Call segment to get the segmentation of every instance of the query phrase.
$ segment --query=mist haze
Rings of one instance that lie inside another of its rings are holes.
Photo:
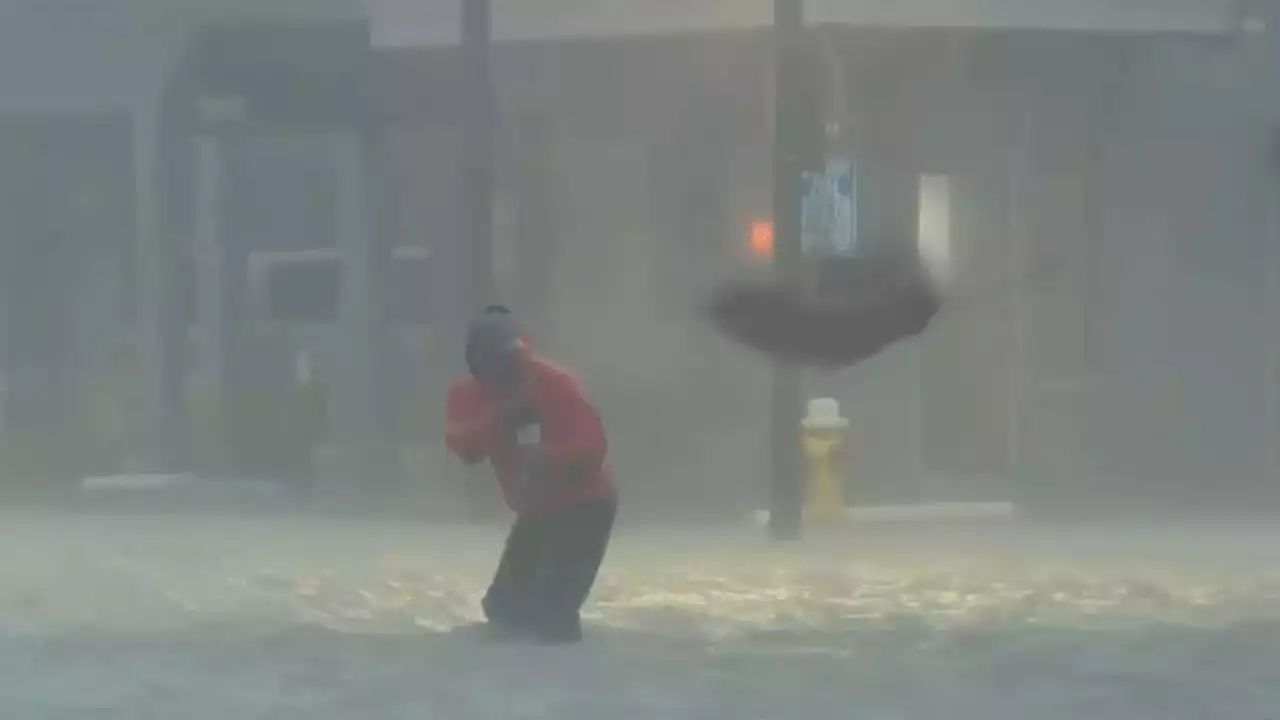
[[[774,52],[769,3],[493,3],[492,114],[477,122],[477,72],[459,43],[460,11],[448,2],[255,3],[12,1],[0,8],[0,532],[0,624],[10,681],[0,705],[12,717],[215,717],[926,718],[1263,718],[1280,706],[1280,579],[1268,558],[1280,505],[1280,204],[1280,15],[1266,2],[1120,0],[810,3],[801,88],[807,161],[850,160],[854,179],[852,233],[859,247],[915,246],[945,278],[949,301],[928,331],[848,370],[804,370],[802,400],[833,397],[847,421],[842,492],[854,508],[1008,502],[1016,512],[996,519],[810,522],[800,543],[772,544],[756,520],[769,503],[771,362],[717,333],[701,309],[720,282],[769,274],[773,239]],[[536,350],[577,372],[604,419],[621,498],[620,529],[587,612],[589,642],[577,648],[482,647],[453,631],[475,620],[510,518],[488,466],[465,467],[443,449],[444,390],[463,371],[464,324],[491,302],[508,304]]]

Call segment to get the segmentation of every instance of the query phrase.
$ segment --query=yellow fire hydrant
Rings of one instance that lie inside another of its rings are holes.
[[[849,420],[841,415],[838,401],[832,398],[814,398],[807,403],[807,412],[802,421],[802,441],[806,472],[805,499],[808,514],[816,518],[844,518],[846,511],[843,455]]]

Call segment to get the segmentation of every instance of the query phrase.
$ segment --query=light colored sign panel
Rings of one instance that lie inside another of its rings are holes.
[[[803,174],[802,221],[802,249],[807,254],[826,254],[851,255],[856,252],[855,176],[853,163],[845,158],[836,158],[828,161],[824,172],[807,172]]]

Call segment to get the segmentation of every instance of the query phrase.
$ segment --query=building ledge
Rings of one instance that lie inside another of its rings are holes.
[[[810,23],[868,27],[1064,31],[1110,33],[1220,35],[1233,33],[1246,22],[1237,0],[893,0],[806,0],[806,17]],[[772,0],[493,0],[493,32],[495,41],[536,41],[695,33],[763,28],[772,25]],[[458,0],[367,0],[376,46],[425,46],[457,44],[459,36],[460,12]]]

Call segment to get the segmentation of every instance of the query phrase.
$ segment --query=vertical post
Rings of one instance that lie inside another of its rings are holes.
[[[204,410],[214,425],[201,430],[213,434],[211,443],[203,448],[215,452],[207,458],[215,461],[222,470],[242,471],[246,468],[222,467],[235,453],[227,454],[238,441],[235,428],[250,411],[243,407],[246,376],[255,361],[246,356],[246,347],[260,330],[247,312],[248,249],[242,232],[228,226],[235,200],[229,196],[239,163],[247,149],[245,128],[236,123],[209,123],[196,140],[194,150],[194,228],[193,247],[195,258],[196,316],[204,335],[203,359],[208,400],[212,406]]]
[[[1256,44],[1261,45],[1263,56],[1256,72],[1263,97],[1266,127],[1269,137],[1271,153],[1267,177],[1271,181],[1263,186],[1265,256],[1266,268],[1265,307],[1268,317],[1275,317],[1280,304],[1280,242],[1280,148],[1280,12],[1275,3],[1257,2],[1256,15],[1248,25],[1262,32]],[[1280,329],[1273,321],[1266,334],[1268,354],[1264,381],[1266,403],[1265,420],[1266,443],[1264,465],[1265,477],[1273,479],[1280,475]]]
[[[182,391],[182,354],[186,340],[182,303],[178,302],[179,279],[177,273],[179,253],[176,238],[170,236],[160,222],[160,183],[157,177],[160,166],[158,149],[161,131],[158,108],[149,105],[135,113],[133,144],[135,199],[135,227],[139,286],[138,319],[142,364],[147,384],[145,395],[146,463],[154,471],[175,470],[181,459],[180,447],[183,414]]]
[[[466,312],[476,312],[478,308],[494,300],[493,253],[493,201],[496,180],[494,139],[496,118],[495,97],[491,64],[491,0],[458,0],[461,4],[462,50],[465,80],[465,99],[464,118],[467,135],[464,163],[464,197],[467,251],[467,269]]]
[[[514,300],[520,309],[521,321],[544,346],[550,341],[548,336],[553,325],[550,319],[557,246],[555,212],[550,184],[551,180],[552,138],[549,120],[540,113],[530,113],[521,119],[514,153],[518,159],[515,180],[516,205],[514,214],[516,271]]]
[[[804,0],[774,0],[775,108],[773,163],[773,205],[775,232],[775,271],[782,282],[799,282],[801,255],[800,183],[805,161],[806,130],[813,120],[809,94],[803,90],[808,81],[804,74]],[[799,540],[803,531],[803,495],[801,485],[801,463],[798,433],[802,414],[802,376],[799,366],[775,364],[771,379],[771,425],[770,430],[771,470],[769,528],[771,536],[778,540]]]
[[[376,236],[371,205],[369,139],[365,133],[336,133],[331,139],[337,182],[337,222],[341,262],[339,319],[344,339],[345,359],[336,416],[345,450],[350,451],[351,469],[369,484],[365,488],[380,495],[394,479],[394,459],[386,431],[384,379],[386,368],[386,294],[384,290],[389,250]]]
[[[1011,320],[1009,370],[1006,376],[1007,422],[1006,470],[1009,481],[1016,486],[1022,482],[1024,402],[1027,373],[1026,329],[1027,325],[1025,296],[1028,273],[1028,230],[1024,206],[1026,202],[1024,191],[1031,178],[1031,166],[1035,149],[1034,120],[1032,108],[1024,108],[1017,116],[1016,140],[1008,172],[1004,202],[1006,212],[1007,260],[1005,271],[1013,289],[1009,296]]]
[[[1266,407],[1264,412],[1265,454],[1263,462],[1265,477],[1273,479],[1280,475],[1280,333],[1273,322],[1268,327],[1265,335],[1267,352],[1265,367],[1264,387]],[[1277,200],[1265,204],[1264,228],[1265,268],[1264,307],[1268,317],[1275,317],[1280,305],[1280,254],[1276,249],[1280,240],[1280,210]],[[1266,190],[1274,199],[1276,187],[1274,180]]]
[[[927,493],[932,489],[933,479],[928,476],[929,471],[924,452],[924,438],[926,345],[922,339],[917,339],[910,347],[911,378],[910,383],[911,396],[909,409],[910,443],[908,470],[921,489],[921,498],[927,500]],[[924,223],[925,177],[918,177],[915,185],[917,213],[916,221],[912,226],[914,231],[912,239],[915,252],[923,257],[929,244],[937,239],[929,236],[939,230]]]
[[[219,139],[212,136],[201,136],[195,142],[195,170],[194,243],[196,258],[197,316],[203,332],[204,343],[201,349],[209,402],[214,405],[206,410],[215,423],[214,427],[200,429],[217,435],[212,444],[217,448],[217,458],[221,461],[227,438],[224,433],[228,407],[224,394],[229,387],[228,345],[231,341],[225,304],[227,299],[224,292],[228,269],[222,222],[224,175],[223,157]]]

